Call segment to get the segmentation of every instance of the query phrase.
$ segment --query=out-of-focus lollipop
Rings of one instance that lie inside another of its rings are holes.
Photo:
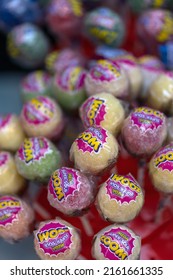
[[[123,98],[127,97],[129,84],[128,79],[123,69],[116,63],[111,61],[105,60],[100,60],[91,68],[86,77],[85,82],[86,91],[89,96],[92,95],[99,93],[104,92],[110,93],[116,97]]]
[[[77,66],[83,66],[84,62],[84,60],[81,55],[76,51],[72,49],[68,48],[66,48],[59,51],[54,51],[50,52],[46,58],[45,62],[46,68],[49,72],[55,74],[53,73],[60,74],[68,68],[66,67]]]
[[[117,57],[122,55],[126,55],[129,53],[124,49],[120,48],[116,48],[104,45],[99,45],[95,50],[95,55],[97,59],[108,59],[113,60],[117,58]]]
[[[42,12],[40,8],[37,0],[1,0],[0,3],[0,29],[6,32],[11,30],[14,27],[25,22],[39,23],[42,19]]]
[[[22,190],[25,184],[25,182],[24,178],[19,175],[16,168],[14,159],[12,155],[8,152],[2,151],[0,153],[0,195],[11,194],[16,194]]]
[[[158,57],[151,55],[144,55],[140,57],[139,56],[138,60],[137,60],[142,69],[149,68],[149,69],[151,68],[153,69],[164,70],[164,66],[160,59]]]
[[[77,0],[51,0],[47,7],[47,9],[46,20],[49,27],[52,32],[57,35],[61,34],[70,36],[74,35],[78,33],[81,27],[81,21],[83,14],[83,7],[81,1]]]
[[[124,39],[125,35],[125,27],[123,22],[120,16],[119,15],[108,8],[104,7],[100,7],[94,10],[93,10],[86,15],[84,21],[86,31],[91,39],[96,43],[99,44],[103,44],[115,47],[119,47],[122,43]]]
[[[83,174],[77,170],[71,168],[63,167],[61,169],[57,169],[52,175],[49,182],[48,187],[48,200],[52,206],[61,212],[68,215],[81,215],[87,210],[94,199],[94,193],[95,189],[91,181]]]
[[[139,259],[141,247],[141,241],[140,237],[135,234],[132,230],[125,226],[117,224],[113,224],[103,229],[96,234],[93,240],[92,253],[93,257],[98,260],[135,260]]]
[[[51,76],[47,73],[43,71],[39,70],[41,71],[35,71],[29,74],[22,80],[21,87],[21,93],[23,102],[26,102],[32,99],[32,98],[36,98],[39,96],[51,96],[52,94],[52,80]]]
[[[26,138],[20,147],[16,154],[15,160],[18,172],[25,178],[31,180],[37,180],[43,182],[48,182],[49,179],[53,171],[60,167],[62,163],[61,155],[59,151],[53,144],[53,143],[46,138],[44,137],[33,137],[31,138]]]
[[[83,67],[75,66],[73,67],[68,67],[63,73],[55,75],[53,84],[54,96],[58,101],[58,102],[64,109],[69,110],[75,110],[79,108],[79,107],[86,98],[84,83],[86,75],[86,72]]]
[[[70,224],[65,221],[58,218],[57,219],[44,222],[41,222],[38,228],[34,233],[34,244],[36,252],[38,255],[42,260],[73,260],[77,258],[80,252],[81,248],[81,241],[79,233],[77,229],[75,228]]]
[[[116,135],[120,130],[122,124],[125,117],[125,113],[123,107],[118,99],[111,95],[112,94],[104,93],[99,93],[101,94],[97,94],[90,97],[84,102],[80,108],[80,116],[82,121],[85,128],[87,128],[91,126],[100,126],[108,130],[113,134]]]
[[[152,107],[153,108],[164,112],[172,115],[173,113],[173,73],[166,71],[168,72],[164,72],[157,77],[157,79],[153,81],[154,82],[150,85],[148,93],[147,102],[148,106]]]
[[[75,163],[76,168],[85,173],[93,174],[94,175],[98,174],[102,172],[109,167],[116,161],[118,154],[118,144],[116,140],[110,132],[103,128],[98,126],[96,127],[90,127],[85,131],[79,135],[73,143],[70,150],[70,159]]]
[[[165,139],[167,134],[167,130],[166,119],[163,113],[160,112],[147,107],[138,107],[128,116],[124,122],[121,133],[123,142],[128,152],[134,155],[139,156],[149,156],[156,152],[160,148],[163,143]]]
[[[12,29],[10,33],[8,34],[7,43],[7,50],[9,55],[15,63],[16,63],[23,67],[30,68],[37,67],[43,64],[45,57],[47,54],[49,50],[49,43],[48,39],[43,32],[39,27],[29,23],[26,23],[19,25]]]
[[[0,199],[0,237],[4,238],[5,240],[9,242],[18,241],[22,239],[27,237],[30,233],[34,220],[34,213],[30,205],[29,205],[24,201],[23,200],[13,196],[1,196]]]
[[[173,142],[172,142],[166,146],[162,147],[159,151],[156,152],[150,161],[149,166],[150,177],[151,177],[154,187],[159,191],[165,193],[173,193]]]
[[[23,107],[21,114],[21,123],[26,134],[31,137],[32,136],[43,136],[52,139],[58,138],[61,134],[64,127],[64,124],[62,112],[60,107],[51,98],[40,96],[40,97],[33,99],[25,104]]]
[[[8,114],[5,116],[0,116],[0,148],[3,150],[7,150],[15,152],[23,141],[25,137],[24,132],[22,128],[21,124],[18,117],[16,115],[12,114]]]
[[[135,99],[138,95],[142,85],[142,75],[141,70],[137,63],[137,61],[134,56],[130,55],[124,55],[117,57],[115,60],[125,72],[129,80],[129,99],[131,100]]]
[[[97,195],[96,202],[97,207],[101,215],[107,220],[111,222],[121,223],[125,223],[130,221],[134,219],[138,214],[143,206],[144,200],[144,195],[142,189],[131,174],[124,176],[118,175],[113,173],[110,178],[105,182],[100,187]]]

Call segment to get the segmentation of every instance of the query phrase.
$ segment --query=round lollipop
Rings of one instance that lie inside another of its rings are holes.
[[[33,99],[25,104],[23,107],[21,114],[21,123],[23,127],[24,130],[28,136],[43,136],[52,139],[58,138],[61,135],[64,125],[63,117],[61,109],[51,98],[40,96],[39,98]]]
[[[43,32],[39,27],[29,23],[25,23],[20,25],[19,25],[12,29],[10,33],[8,34],[7,43],[7,50],[9,55],[13,60],[15,62],[21,66],[23,67],[30,68],[41,66],[44,61],[45,57],[47,54],[49,50],[49,42],[47,38]]]
[[[116,140],[110,132],[103,128],[98,126],[96,127],[90,127],[85,131],[79,135],[73,143],[70,150],[70,158],[74,163],[77,169],[86,173],[92,174],[94,175],[98,174],[102,172],[109,167],[116,161],[118,154],[118,144]]]
[[[54,96],[58,101],[58,102],[64,109],[69,110],[74,110],[78,109],[78,108],[86,98],[84,83],[86,75],[86,72],[82,67],[76,66],[72,67],[68,67],[63,73],[55,75],[53,85],[54,92]]]
[[[0,237],[4,238],[5,240],[9,242],[18,241],[22,239],[27,237],[30,233],[34,220],[34,213],[31,207],[24,201],[23,200],[13,196],[1,196],[0,199]]]
[[[96,234],[93,240],[92,253],[93,257],[98,260],[135,260],[139,259],[141,247],[141,241],[140,237],[135,234],[132,230],[125,226],[117,224],[113,224],[103,229]]]
[[[46,138],[42,137],[33,137],[31,138],[26,138],[20,147],[16,154],[15,160],[18,172],[25,178],[31,180],[35,180],[43,182],[48,182],[49,179],[53,171],[60,167],[62,162],[61,155],[59,151],[53,144],[53,143]]]
[[[150,177],[151,177],[154,186],[157,190],[162,192],[165,193],[173,193],[173,142],[172,142],[166,146],[162,147],[159,151],[156,152],[150,161],[149,166]]]
[[[38,228],[34,233],[34,244],[37,255],[43,260],[73,260],[77,258],[80,252],[81,248],[81,241],[80,236],[77,229],[75,228],[70,224],[63,220],[57,218],[57,219],[44,222],[41,222]]]
[[[131,174],[124,176],[118,175],[113,173],[110,178],[105,182],[100,187],[97,195],[96,202],[97,207],[101,215],[107,220],[111,222],[121,223],[125,223],[130,221],[134,219],[138,214],[143,206],[144,200],[144,195],[142,189]]]
[[[149,156],[156,152],[158,148],[162,145],[166,137],[167,133],[167,127],[165,115],[160,112],[147,107],[138,107],[128,116],[124,122],[121,133],[123,142],[128,152],[134,155],[139,156]]]
[[[96,43],[99,44],[103,44],[115,47],[117,47],[121,45],[124,39],[125,35],[125,27],[123,22],[120,16],[119,15],[108,8],[104,7],[100,7],[94,10],[93,10],[86,15],[84,21],[86,31],[91,39]]]
[[[46,58],[45,62],[46,68],[50,73],[53,73],[60,74],[65,71],[67,67],[76,66],[83,66],[84,62],[83,58],[82,57],[78,52],[74,50],[69,48],[66,48],[59,51],[54,51],[50,52]]]
[[[29,74],[22,80],[21,87],[21,93],[23,102],[25,102],[29,101],[33,98],[37,98],[39,96],[51,96],[52,94],[52,79],[50,75],[44,71],[38,70],[40,71],[35,71]]]
[[[86,77],[85,82],[86,91],[89,96],[97,93],[106,92],[111,94],[115,96],[116,97],[123,98],[127,97],[128,93],[128,88],[129,86],[128,79],[123,69],[116,63],[112,61],[104,60],[100,60],[91,68]]]
[[[25,184],[25,182],[24,178],[19,175],[16,168],[14,159],[12,155],[8,152],[2,151],[0,153],[0,195],[11,194],[16,194],[22,190]]]
[[[147,102],[148,106],[149,106],[155,109],[160,110],[164,112],[172,115],[173,113],[173,73],[169,72],[163,72],[163,73],[159,75],[159,77],[155,80],[154,80],[149,89],[148,94]]]
[[[82,121],[85,128],[87,128],[91,126],[101,126],[106,129],[110,131],[112,134],[116,135],[120,130],[122,124],[125,117],[125,113],[123,107],[118,99],[111,95],[112,94],[104,93],[99,93],[101,94],[97,94],[90,97],[84,102],[80,108],[80,116]]]
[[[71,168],[63,167],[56,170],[52,175],[49,182],[48,187],[48,200],[52,206],[61,212],[67,215],[79,215],[83,214],[94,200],[94,186],[85,175],[78,171]]]
[[[5,116],[0,116],[0,148],[3,150],[7,150],[15,152],[23,141],[25,137],[21,124],[17,116],[13,114],[8,114]]]

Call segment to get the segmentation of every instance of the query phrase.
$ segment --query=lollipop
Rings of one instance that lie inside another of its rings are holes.
[[[101,94],[97,94],[90,97],[84,102],[80,108],[80,116],[82,121],[85,128],[87,128],[91,126],[101,126],[106,129],[109,130],[112,134],[116,135],[119,131],[125,117],[124,109],[119,100],[110,94],[106,93],[99,93]]]
[[[46,68],[50,73],[53,73],[60,74],[65,71],[67,67],[76,66],[83,66],[84,62],[84,61],[81,55],[77,52],[72,49],[68,48],[65,48],[65,49],[58,51],[53,51],[47,55],[45,62]]]
[[[4,150],[15,151],[19,148],[20,145],[23,141],[25,136],[21,125],[19,120],[17,116],[13,114],[8,114],[5,116],[0,116],[0,148]]]
[[[77,169],[86,173],[89,173],[94,175],[98,174],[102,172],[109,167],[115,162],[118,155],[118,144],[116,140],[110,132],[105,129],[101,127],[89,127],[87,130],[80,134],[76,140],[73,143],[70,150],[70,158],[74,163]]]
[[[101,186],[97,195],[96,202],[97,207],[101,215],[107,220],[111,222],[121,223],[125,223],[130,221],[135,218],[140,211],[143,205],[144,201],[144,197],[143,192],[140,186],[135,180],[131,174],[124,176],[118,175],[113,173],[110,178],[105,182]]]
[[[166,137],[167,131],[166,119],[164,115],[160,112],[146,107],[139,107],[134,110],[124,122],[122,129],[122,139],[125,146],[129,153],[138,156],[149,156],[156,152],[158,148],[162,145]]]
[[[44,260],[73,260],[77,258],[80,252],[81,248],[81,243],[80,236],[76,228],[75,228],[70,224],[63,220],[59,219],[54,219],[56,220],[52,220],[40,223],[38,230],[34,231],[34,243],[36,252],[41,259]]]
[[[30,68],[37,67],[41,65],[44,61],[45,57],[47,54],[49,50],[49,42],[47,38],[43,32],[39,27],[29,23],[26,23],[19,25],[12,29],[10,33],[8,34],[7,43],[7,50],[9,55],[13,60],[15,62],[21,66],[23,67]]]
[[[21,91],[23,103],[24,102],[30,101],[32,98],[36,98],[39,96],[51,96],[52,94],[52,80],[51,76],[47,73],[43,71],[34,71],[26,76],[22,81],[21,86]]]
[[[94,258],[98,260],[135,260],[139,259],[140,252],[141,246],[141,241],[140,237],[135,234],[132,230],[127,227],[122,225],[115,224],[107,227],[98,232],[95,236],[93,241],[92,252]]]
[[[164,70],[164,66],[158,57],[150,55],[144,55],[140,57],[139,56],[138,61],[139,65],[143,68],[141,69],[146,68],[150,68],[148,69],[152,68],[153,69]]]
[[[95,53],[95,57],[96,55],[97,59],[108,59],[113,60],[115,59],[119,56],[123,55],[127,55],[129,53],[125,50],[120,48],[115,48],[104,45],[100,45],[96,48]]]
[[[150,177],[151,177],[154,186],[157,190],[162,192],[165,193],[173,193],[173,142],[172,142],[166,146],[162,147],[159,151],[156,152],[150,161],[149,166]]]
[[[47,97],[43,97],[41,96],[36,99],[33,99],[25,104],[23,107],[21,114],[21,122],[24,130],[28,136],[43,136],[51,139],[59,137],[61,133],[64,126],[63,118],[61,108],[51,99]]]
[[[70,168],[62,167],[61,169],[57,169],[52,175],[49,182],[48,189],[48,200],[52,206],[61,212],[68,215],[79,215],[83,213],[85,209],[87,209],[93,201],[94,197],[94,188],[88,178],[80,172],[74,169]]]
[[[34,213],[31,207],[24,201],[16,197],[12,196],[1,196],[0,199],[0,236],[9,242],[16,241],[18,241],[22,239],[27,237],[30,233],[30,230],[32,225],[34,221]]]
[[[116,13],[109,9],[105,7],[100,7],[88,13],[85,17],[84,22],[86,31],[88,35],[95,43],[100,44],[104,44],[110,46],[117,47],[121,45],[124,39],[125,35],[125,27],[123,22],[120,16]]]
[[[165,72],[161,74],[160,74],[158,78],[155,80],[154,80],[149,89],[147,101],[148,106],[152,107],[153,108],[167,113],[172,115],[173,113],[173,73],[169,72]]]
[[[16,154],[15,160],[18,172],[25,178],[31,180],[36,180],[46,182],[48,181],[51,175],[54,170],[61,166],[61,161],[62,161],[60,152],[59,151],[47,138],[41,137],[34,137],[30,138],[26,138],[20,147]]]
[[[69,110],[74,110],[78,108],[82,103],[85,99],[86,97],[84,85],[84,81],[86,76],[86,72],[83,68],[78,66],[73,66],[75,67],[69,67],[61,74],[57,74],[54,79],[54,86],[53,84],[54,90],[54,95],[58,102],[64,109]]]
[[[19,192],[23,189],[25,182],[24,178],[21,177],[18,173],[16,168],[14,159],[12,155],[8,152],[5,152],[1,151],[0,154],[0,195],[9,194],[15,194]]]
[[[88,95],[93,95],[97,93],[106,92],[111,94],[115,96],[116,97],[123,98],[127,97],[128,93],[128,86],[129,86],[127,77],[123,69],[116,63],[111,61],[105,60],[99,60],[90,70],[87,75],[85,81],[86,90]]]
[[[129,80],[129,99],[132,100],[136,98],[141,88],[142,84],[142,74],[140,68],[137,63],[137,60],[131,55],[123,55],[121,56],[116,58],[115,60],[125,72]]]

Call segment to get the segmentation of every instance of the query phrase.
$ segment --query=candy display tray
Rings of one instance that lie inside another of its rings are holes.
[[[122,148],[116,165],[112,171],[124,175],[130,172],[138,181],[143,186],[145,193],[145,201],[144,206],[140,214],[133,221],[128,224],[135,232],[141,236],[142,242],[141,259],[173,259],[173,251],[171,250],[173,241],[173,197],[170,195],[164,197],[154,190],[149,177],[147,163],[143,160],[139,160],[128,155],[126,151]],[[59,216],[68,221],[73,225],[81,230],[82,242],[82,250],[79,259],[92,259],[91,252],[92,239],[95,234],[110,223],[104,221],[99,215],[94,204],[91,208],[88,213],[81,217],[70,217],[64,216],[49,205],[47,198],[47,190],[46,186],[39,186],[35,183],[31,183],[23,195],[34,207],[36,218],[36,226],[40,221],[50,219]],[[0,73],[0,112],[3,114],[11,112],[19,114],[22,107],[20,96],[20,91],[19,84],[24,73]],[[33,245],[33,235],[15,244],[10,244],[0,239],[0,259],[38,259],[35,253]],[[68,156],[68,151],[72,142],[78,133],[82,128],[80,121],[77,117],[69,116],[66,119],[66,129],[63,137],[57,145],[62,152],[66,163],[64,164],[69,165]],[[106,174],[105,176],[99,179],[100,183],[104,181],[110,174]]]

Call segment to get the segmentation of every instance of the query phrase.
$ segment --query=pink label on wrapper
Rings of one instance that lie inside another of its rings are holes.
[[[60,87],[64,90],[70,91],[74,91],[79,90],[84,87],[84,82],[86,75],[86,71],[81,68],[82,67],[77,66],[75,67],[70,67],[65,70],[58,78],[57,82]]]
[[[106,187],[107,193],[109,196],[111,200],[115,200],[121,203],[121,204],[125,203],[129,203],[132,201],[136,201],[136,197],[137,197],[140,192],[141,194],[141,188],[140,188],[135,180],[132,175],[120,176],[122,175],[113,174],[106,182]]]
[[[92,125],[97,125],[99,126],[100,124],[105,118],[106,111],[105,100],[101,98],[98,98],[90,97],[82,106],[81,108],[82,116],[85,127],[94,126]]]
[[[59,202],[60,202],[64,201],[68,196],[73,195],[75,191],[79,189],[80,184],[79,177],[76,171],[70,168],[66,168],[64,167],[60,169],[59,169],[53,173],[49,183],[49,190],[50,192],[56,200],[57,198]]]
[[[165,170],[169,170],[167,171],[172,172],[173,170],[173,142],[158,151],[153,157],[154,165],[156,168],[160,168],[164,171]]]
[[[31,164],[32,162],[41,160],[43,158],[48,154],[51,152],[48,141],[44,138],[42,137],[36,138],[32,137],[34,138],[27,138],[25,139],[23,144],[18,151],[17,155],[18,155],[19,158],[27,164]]]
[[[4,152],[0,152],[0,167],[4,167],[2,166],[6,165],[7,161],[8,161],[9,157],[8,153]]]
[[[33,99],[29,102],[24,105],[23,110],[23,115],[27,122],[31,124],[38,125],[43,124],[50,121],[53,117],[55,108],[53,103],[48,98],[44,97],[38,97],[37,99]]]
[[[51,80],[51,79],[50,75],[44,72],[40,71],[37,71],[29,75],[23,80],[22,87],[24,93],[33,92],[37,92],[39,93],[45,90],[45,86],[46,87],[50,84]]]
[[[139,127],[142,127],[146,129],[156,129],[163,124],[164,116],[161,112],[145,107],[138,107],[140,108],[136,108],[134,112],[131,115],[131,119],[133,123]]]
[[[11,120],[12,118],[12,114],[9,114],[5,116],[0,116],[0,129],[5,128],[5,126],[7,126]]]
[[[78,137],[75,141],[77,144],[78,148],[84,152],[88,152],[91,153],[93,152],[97,154],[103,147],[104,143],[106,143],[107,139],[107,134],[106,130],[100,127],[91,127],[89,128],[78,136]]]
[[[0,198],[0,226],[6,226],[8,224],[12,224],[13,222],[14,221],[18,219],[18,213],[22,210],[22,206],[20,201],[16,198],[9,196],[4,196]]]
[[[42,227],[41,227],[37,233],[37,239],[39,243],[40,248],[44,251],[45,254],[52,255],[57,255],[61,253],[63,253],[67,250],[70,249],[72,242],[72,235],[70,229],[65,225],[61,223],[57,222],[50,222],[48,223]]]
[[[93,79],[103,81],[101,82],[115,80],[119,78],[121,76],[120,67],[117,63],[105,60],[99,60],[95,66],[90,70],[90,74]]]
[[[128,231],[119,227],[119,228],[114,229],[114,228],[108,231],[101,235],[100,239],[100,243],[101,251],[105,258],[105,259],[112,260],[126,260],[133,252],[134,244],[134,240],[135,240]]]

